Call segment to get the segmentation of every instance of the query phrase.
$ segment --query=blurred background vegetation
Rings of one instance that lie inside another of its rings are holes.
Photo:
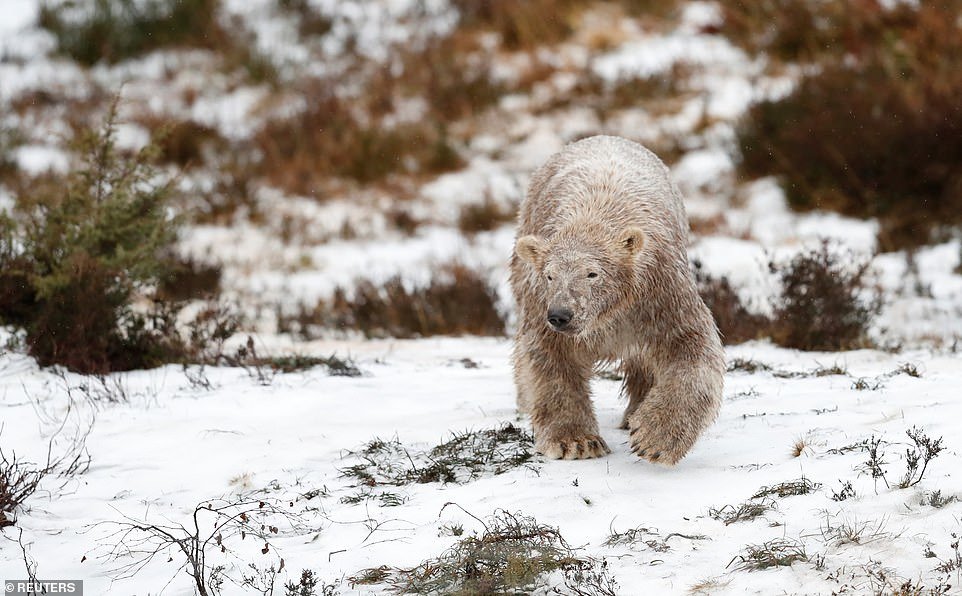
[[[29,88],[4,95],[0,125],[0,185],[12,199],[0,219],[0,320],[21,330],[25,348],[43,364],[59,363],[91,373],[213,358],[207,341],[243,326],[250,309],[241,304],[230,320],[216,319],[214,333],[195,333],[210,318],[223,281],[219,259],[187,257],[176,247],[185,228],[259,226],[292,245],[310,235],[296,215],[281,217],[270,196],[297,197],[321,204],[346,200],[363,206],[381,226],[367,231],[346,218],[311,242],[367,242],[382,234],[413,238],[429,225],[451,225],[467,238],[512,224],[518,196],[507,200],[487,190],[482,202],[456,203],[456,215],[445,220],[419,199],[423,185],[480,157],[510,164],[533,118],[561,129],[574,109],[583,123],[563,135],[565,142],[600,132],[624,134],[647,144],[670,165],[708,144],[721,144],[732,158],[733,176],[709,197],[726,209],[736,207],[745,185],[768,176],[778,183],[793,211],[819,210],[878,220],[878,251],[909,251],[959,236],[962,207],[962,3],[794,0],[692,2],[636,0],[453,0],[449,3],[414,3],[379,50],[326,1],[264,0],[246,19],[217,0],[42,0],[35,21],[55,63],[83,74],[81,87]],[[458,261],[438,266],[425,283],[413,288],[400,279],[364,280],[293,310],[277,308],[275,331],[306,339],[344,331],[368,337],[412,337],[456,333],[503,335],[510,326],[491,279]],[[826,245],[773,268],[778,285],[770,308],[750,310],[730,281],[696,269],[697,278],[728,342],[767,337],[784,345],[808,349],[843,349],[872,344],[866,333],[881,304],[862,267],[845,269]],[[688,126],[669,127],[711,84],[712,73],[682,55],[668,70],[600,77],[595,58],[630,45],[634,35],[679,31],[706,41],[719,40],[744,53],[748,77],[757,82],[749,108],[727,121],[705,109]],[[256,88],[258,100],[237,129],[195,116],[213,92],[234,98]],[[69,157],[67,168],[24,168],[16,157],[18,149],[53,136]],[[739,236],[720,218],[692,212],[693,233]],[[260,19],[278,25],[290,51],[272,51],[257,23]],[[142,143],[117,143],[118,132],[143,131]],[[713,18],[686,19],[694,7]],[[643,124],[623,132],[633,113]],[[658,129],[642,139],[632,130]],[[209,307],[187,309],[199,300]]]

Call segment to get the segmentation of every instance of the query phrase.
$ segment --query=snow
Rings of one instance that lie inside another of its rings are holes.
[[[70,156],[58,147],[34,145],[28,145],[17,148],[14,153],[14,157],[19,167],[32,175],[38,175],[50,170],[62,173],[69,169],[70,161]]]
[[[407,567],[439,554],[456,539],[437,536],[442,523],[462,523],[468,532],[482,528],[465,511],[482,519],[499,508],[522,512],[557,528],[584,556],[605,557],[624,594],[681,593],[700,581],[716,580],[716,594],[770,593],[802,586],[809,594],[838,590],[828,572],[877,559],[906,579],[933,582],[935,561],[921,555],[927,545],[944,559],[962,507],[958,501],[939,509],[920,504],[926,491],[941,490],[946,497],[962,494],[957,426],[962,407],[955,398],[962,374],[956,358],[924,352],[896,355],[867,351],[832,354],[797,353],[756,342],[729,349],[729,358],[753,359],[783,371],[804,372],[838,363],[848,375],[785,379],[768,372],[729,372],[721,416],[678,467],[664,468],[641,462],[628,452],[625,432],[616,429],[623,406],[616,381],[595,380],[593,390],[601,431],[614,453],[602,459],[570,462],[536,460],[534,466],[458,485],[408,485],[396,489],[407,502],[395,507],[379,507],[375,501],[351,505],[339,501],[357,490],[338,471],[354,462],[343,455],[374,438],[397,438],[409,449],[425,448],[445,440],[452,431],[490,428],[516,419],[507,340],[438,339],[417,341],[323,342],[295,346],[303,353],[353,355],[366,375],[358,378],[329,377],[321,369],[277,376],[265,387],[239,369],[209,369],[213,390],[193,389],[175,366],[117,376],[131,396],[129,403],[95,405],[76,396],[71,408],[62,386],[82,379],[39,370],[24,356],[0,356],[0,388],[5,440],[20,446],[19,456],[40,457],[56,422],[68,418],[67,433],[96,419],[88,440],[91,468],[61,489],[52,477],[19,520],[43,575],[84,579],[88,594],[153,593],[169,582],[164,594],[191,594],[190,579],[177,569],[181,554],[166,551],[132,579],[110,581],[114,563],[103,559],[112,522],[130,519],[183,524],[199,502],[265,488],[258,498],[293,504],[306,520],[301,532],[274,540],[290,578],[309,567],[328,583],[383,564]],[[858,450],[835,455],[831,451],[876,436],[892,443],[887,449],[891,479],[901,476],[906,428],[920,426],[933,439],[944,435],[947,451],[934,461],[917,487],[887,489],[859,471],[867,456]],[[824,556],[824,572],[806,563],[760,572],[739,571],[727,565],[747,545],[782,537],[801,541],[810,557]],[[822,485],[814,493],[777,499],[776,508],[761,519],[726,526],[708,515],[709,509],[745,502],[761,488],[803,477]],[[672,533],[707,536],[705,540],[668,539],[669,552],[655,552],[643,544],[604,547],[608,533],[641,526],[657,532],[662,539]],[[880,525],[886,539],[863,545],[837,545],[822,536],[827,526],[845,521]],[[0,551],[0,578],[23,575],[19,549],[7,543]],[[272,561],[252,545],[239,546],[242,565]],[[889,374],[907,360],[919,366],[922,378]],[[831,498],[845,480],[852,483],[858,496],[839,502]],[[878,390],[854,390],[853,381],[863,377],[882,381]],[[379,593],[383,587],[343,585],[343,594]],[[296,496],[324,486],[330,495],[309,500]],[[800,437],[808,444],[797,458],[790,451]],[[461,358],[469,358],[479,366],[465,369]]]

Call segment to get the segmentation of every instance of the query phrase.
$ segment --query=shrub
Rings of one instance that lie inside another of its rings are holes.
[[[156,151],[150,146],[129,159],[121,156],[114,145],[114,106],[102,131],[86,133],[76,146],[84,162],[62,179],[37,184],[29,195],[18,197],[16,218],[6,215],[0,217],[0,320],[26,329],[28,350],[42,366],[60,364],[79,372],[98,373],[157,365],[177,349],[169,331],[170,318],[157,311],[156,319],[132,309],[135,296],[158,283],[170,271],[167,259],[176,228],[165,212],[168,188],[157,184],[150,162]]]
[[[153,142],[159,149],[159,158],[164,161],[178,165],[182,167],[202,165],[205,159],[205,152],[209,148],[223,148],[225,140],[215,128],[189,120],[168,120],[161,117],[149,116],[141,119],[142,123],[152,132]]]
[[[327,89],[318,92],[305,111],[287,118],[270,121],[255,135],[254,142],[263,155],[259,170],[273,184],[287,191],[308,196],[319,196],[332,176],[368,183],[378,181],[395,172],[439,172],[457,168],[463,163],[450,144],[445,130],[428,122],[405,123],[390,127],[377,124],[361,124],[348,102]]]
[[[844,350],[866,346],[869,342],[867,336],[868,328],[881,306],[877,290],[870,298],[862,297],[867,291],[865,278],[869,265],[868,260],[852,267],[845,263],[823,242],[819,248],[798,254],[786,265],[779,267],[770,262],[770,269],[777,277],[781,286],[780,294],[775,298],[771,337],[775,343],[787,347],[808,350]]]
[[[768,336],[771,328],[771,320],[766,316],[750,312],[746,307],[738,294],[726,277],[715,277],[704,271],[700,260],[693,263],[695,278],[701,297],[712,313],[724,341],[728,346]]]
[[[193,299],[210,299],[215,297],[220,293],[221,266],[204,263],[191,258],[183,259],[169,257],[168,265],[165,269],[164,274],[159,277],[156,298],[165,302],[180,302]]]
[[[0,184],[8,177],[13,175],[17,172],[18,167],[16,162],[12,155],[12,151],[20,141],[18,132],[14,129],[4,128],[0,127]]]
[[[331,304],[331,313],[336,327],[358,329],[368,336],[384,336],[404,338],[464,334],[500,336],[505,332],[504,322],[496,307],[496,297],[493,289],[475,272],[461,265],[455,264],[445,267],[426,287],[408,290],[399,276],[388,280],[383,287],[378,287],[368,281],[361,281],[356,288],[353,297],[349,299],[343,290],[338,290]]]
[[[92,65],[102,60],[113,63],[168,46],[180,46],[210,48],[226,35],[217,22],[218,0],[96,0],[85,9],[79,10],[69,2],[56,2],[45,0],[40,6],[39,25],[51,32],[57,41],[59,51],[86,65]]]
[[[39,467],[17,460],[15,455],[9,458],[0,451],[0,529],[14,525],[16,511],[22,507],[25,500],[36,492],[42,479],[51,472],[50,466]]]
[[[338,287],[330,300],[321,301],[312,309],[304,309],[292,316],[278,315],[278,328],[283,332],[297,333],[306,339],[314,336],[313,327],[343,330],[358,330],[368,337],[386,337],[411,338],[438,335],[463,335],[501,336],[505,334],[505,321],[496,306],[497,298],[494,289],[474,271],[460,264],[452,263],[441,267],[427,286],[409,289],[397,275],[379,286],[369,280],[359,279],[352,293]]]
[[[481,28],[495,31],[499,36],[501,43],[508,49],[515,50],[564,41],[573,31],[573,11],[586,3],[580,0],[531,0],[523,2],[517,2],[513,0],[455,0],[453,3],[460,14],[459,25],[469,29]]]
[[[455,34],[430,40],[424,48],[408,52],[403,57],[403,70],[398,75],[384,74],[391,88],[397,87],[406,94],[421,97],[427,102],[433,118],[440,122],[446,122],[471,116],[496,103],[506,89],[492,79],[488,60],[471,60],[472,55],[484,57],[483,49],[474,38],[463,38]]]
[[[309,0],[278,0],[278,5],[283,11],[296,16],[299,34],[303,37],[320,36],[327,34],[333,28],[333,22],[331,18],[314,7]]]
[[[464,233],[470,236],[480,232],[493,230],[506,223],[515,221],[515,209],[506,208],[487,196],[482,203],[474,203],[463,206],[460,211],[458,219],[458,228]]]
[[[221,52],[227,66],[242,68],[253,82],[273,82],[278,74],[269,59],[258,51],[252,35],[236,18],[226,25],[217,20],[221,0],[96,0],[85,6],[66,0],[44,0],[40,7],[39,25],[52,33],[56,40],[59,52],[85,65],[91,66],[101,61],[112,64],[167,47],[200,48]]]
[[[881,227],[879,242],[884,250],[922,245],[944,235],[945,227],[962,223],[962,173],[956,165],[962,160],[962,110],[957,99],[962,93],[962,32],[957,21],[962,5],[958,1],[920,4],[917,8],[903,2],[884,10],[874,2],[842,3],[785,0],[777,5],[793,7],[771,30],[758,23],[748,26],[760,39],[773,39],[765,46],[799,58],[820,61],[814,73],[803,78],[790,96],[760,103],[751,109],[738,131],[742,159],[739,168],[745,176],[777,175],[785,191],[790,205],[797,210],[828,209],[858,217],[878,217]],[[785,16],[800,11],[809,15],[800,21]]]
[[[850,51],[858,51],[868,44],[878,43],[884,31],[885,21],[894,15],[882,10],[879,2],[872,0],[853,2],[824,2],[809,0],[771,0],[763,2],[753,2],[742,0],[721,0],[723,22],[720,32],[739,45],[752,52],[765,52],[778,59],[789,61],[813,61],[825,56]]]

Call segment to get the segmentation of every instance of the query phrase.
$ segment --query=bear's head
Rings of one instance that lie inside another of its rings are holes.
[[[645,245],[645,234],[640,228],[630,227],[616,234],[600,238],[594,235],[578,235],[558,234],[548,239],[530,235],[518,239],[515,248],[516,255],[535,271],[540,296],[544,302],[544,322],[551,330],[573,336],[584,335],[597,328],[621,307],[629,305],[635,276],[636,258]]]

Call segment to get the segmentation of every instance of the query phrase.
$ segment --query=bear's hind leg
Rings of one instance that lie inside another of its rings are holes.
[[[629,419],[649,393],[654,383],[654,376],[642,363],[636,360],[631,360],[623,362],[624,377],[622,391],[628,399],[628,404],[619,428],[623,430],[629,429]]]

